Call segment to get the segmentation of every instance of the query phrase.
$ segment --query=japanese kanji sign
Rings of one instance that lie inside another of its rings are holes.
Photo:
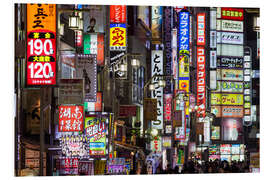
[[[27,4],[27,69],[26,74],[27,82],[26,80],[27,85],[56,85],[56,4]]]
[[[200,115],[205,116],[206,104],[206,84],[205,67],[205,48],[203,47],[197,47],[197,104],[199,107],[197,113],[197,117],[200,117]]]
[[[197,45],[202,45],[204,46],[206,42],[205,33],[205,13],[201,13],[197,14]]]
[[[211,96],[211,105],[243,105],[243,94],[233,94],[217,93],[212,93]]]
[[[179,15],[179,23],[180,21],[179,30],[179,51],[184,50],[188,50],[189,52],[189,12],[180,12]]]
[[[243,9],[229,8],[221,8],[221,17],[222,19],[237,20],[243,21],[244,17],[244,11]]]
[[[88,142],[87,136],[83,135],[76,135],[66,136],[67,135],[63,136],[58,140],[60,140],[60,144],[62,151],[62,156],[65,157],[88,157],[88,154],[89,148],[87,144]]]
[[[110,50],[126,50],[126,24],[110,24]]]
[[[59,106],[59,132],[78,132],[83,130],[83,106],[78,106],[74,105],[76,106]]]
[[[126,6],[124,5],[110,5],[110,22],[113,23],[126,23]]]
[[[158,129],[162,129],[163,127],[163,88],[158,86],[159,77],[155,77],[152,81],[152,82],[155,86],[155,90],[153,91],[152,92],[151,97],[157,99],[157,119],[153,121],[152,122],[152,127]],[[152,77],[155,75],[163,75],[163,51],[159,50],[152,50],[152,58],[151,69],[151,73]]]
[[[85,118],[85,132],[86,134],[89,138],[89,150],[90,156],[103,155],[103,156],[106,155],[106,143],[107,125],[107,117],[103,116],[101,117],[94,115],[93,116],[89,116]]]

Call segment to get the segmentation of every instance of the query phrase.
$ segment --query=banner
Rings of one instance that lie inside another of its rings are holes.
[[[223,93],[224,92],[229,93],[227,92],[238,93],[243,93],[243,82],[226,81],[225,81],[217,81],[217,89],[211,92],[219,92]]]
[[[200,117],[200,115],[205,116],[206,102],[206,85],[205,64],[205,51],[204,47],[197,47],[197,104],[199,108],[198,107],[197,113],[197,117]]]
[[[211,106],[211,113],[215,114],[217,118],[222,117],[227,117],[242,118],[244,115],[244,110],[243,106]]]
[[[84,34],[84,54],[93,54],[97,56],[97,65],[104,65],[104,35],[102,34]]]
[[[221,17],[222,19],[235,20],[243,21],[244,17],[244,11],[243,9],[233,8],[221,8]]]
[[[197,45],[201,45],[204,46],[206,42],[205,31],[205,13],[198,13],[197,16]]]
[[[120,50],[121,51],[125,51],[126,49],[126,24],[110,24],[110,50],[112,51],[116,51]]]
[[[151,92],[151,97],[157,99],[157,119],[154,121],[152,121],[152,127],[158,129],[163,129],[163,89],[162,87],[158,87],[158,83],[159,77],[157,77],[153,79],[152,83],[155,84],[155,90]],[[152,57],[151,70],[151,74],[152,78],[154,75],[163,75],[163,51],[161,50],[152,50],[151,59]]]
[[[229,57],[218,57],[217,60],[217,66],[220,68],[241,68],[242,70],[243,66],[243,58],[241,57],[231,57],[227,56]]]
[[[189,30],[190,23],[189,20],[189,12],[182,12],[182,10],[179,14],[179,52],[183,51],[181,50],[185,50],[189,51],[189,37],[190,39]]]
[[[84,114],[83,110],[83,106],[66,106],[63,105],[59,106],[59,132],[79,132],[83,130],[83,114]]]
[[[212,93],[211,96],[211,105],[243,105],[243,94],[228,94]]]
[[[83,14],[83,25],[84,25],[83,29],[84,33],[104,33],[104,28],[105,18],[104,20],[105,14],[105,6],[101,5],[90,5],[88,13],[87,11],[84,11]]]
[[[126,19],[127,14],[125,13],[127,13],[126,10],[127,7],[124,5],[110,5],[110,23],[126,23],[127,20]]]
[[[236,81],[241,81],[245,80],[243,78],[243,70],[226,69],[225,69],[217,69],[217,80],[221,80]]]
[[[76,64],[76,70],[77,78],[83,78],[84,80],[85,99],[86,102],[96,102],[97,84],[97,77],[96,79],[97,73],[97,66],[96,55],[79,55],[81,54],[77,55]]]
[[[27,85],[56,85],[56,4],[27,4],[27,46],[26,81]]]
[[[100,116],[94,115],[90,116],[90,115],[86,117],[85,118],[85,132],[86,134],[89,138],[89,155],[91,156],[95,156],[100,155],[104,156],[106,155],[107,139],[106,135],[108,130],[107,124],[108,120],[108,117],[104,116]]]

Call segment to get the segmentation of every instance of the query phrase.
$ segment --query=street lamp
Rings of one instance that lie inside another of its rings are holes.
[[[76,15],[74,11],[72,14],[72,15],[69,16],[69,28],[75,30],[79,28],[79,18],[80,18],[77,14]]]

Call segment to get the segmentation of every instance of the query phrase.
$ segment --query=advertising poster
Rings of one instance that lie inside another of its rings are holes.
[[[126,50],[127,47],[126,42],[126,24],[110,24],[110,50],[113,51],[122,51]]]
[[[213,69],[217,68],[217,55],[216,50],[211,50],[210,53],[210,68],[214,68]]]
[[[221,80],[236,81],[242,81],[244,80],[243,75],[243,70],[229,69],[217,69],[217,80]]]
[[[244,114],[244,110],[243,106],[211,106],[211,113],[215,114],[217,118],[218,117],[235,117],[242,118]]]
[[[233,8],[221,8],[221,17],[222,19],[235,20],[243,21],[244,17],[244,11],[243,9]]]
[[[87,144],[87,137],[84,135],[72,135],[70,136],[62,136],[60,139],[60,146],[62,150],[62,156],[65,157],[80,157],[82,158],[90,156],[88,154],[89,148]]]
[[[220,92],[224,93],[222,92],[229,93],[227,92],[238,93],[243,93],[243,82],[227,81],[217,81],[217,86],[216,90],[212,91],[213,92]]]
[[[102,97],[102,92],[97,92],[97,101],[95,102],[84,102],[84,106],[85,112],[102,112],[102,106],[103,102]]]
[[[110,5],[110,23],[126,23],[127,20],[126,19],[127,14],[126,13],[126,8],[128,8],[124,5]]]
[[[79,132],[83,130],[83,110],[83,106],[68,106],[63,105],[59,106],[59,132]]]
[[[152,6],[152,16],[151,21],[152,39],[155,39],[157,44],[162,43],[159,41],[161,41],[162,25],[162,12],[163,14],[162,8],[164,7],[158,6]]]
[[[85,117],[85,132],[88,137],[89,143],[89,155],[92,156],[100,156],[98,155],[105,156],[106,154],[107,143],[107,138],[106,136],[108,129],[107,125],[108,119],[106,116],[89,116]]]
[[[243,94],[230,94],[212,93],[211,96],[211,105],[243,105]]]
[[[56,85],[56,4],[27,4],[27,50],[26,77],[26,81],[27,85]]]
[[[205,33],[205,13],[198,13],[197,16],[197,45],[199,45],[204,46],[206,42]]]
[[[220,126],[211,126],[211,140],[219,140],[220,138]]]
[[[96,79],[97,73],[97,66],[96,55],[91,55],[93,54],[89,55],[77,55],[76,64],[76,72],[77,78],[83,78],[84,80],[85,102],[96,102],[97,84],[97,77]]]
[[[220,68],[241,68],[242,70],[243,66],[243,58],[241,57],[218,57],[217,60],[217,66]]]
[[[243,128],[242,122],[243,122],[242,118],[223,118],[221,123],[222,127],[222,136],[223,140],[228,141],[235,141],[241,139],[242,135],[242,133],[240,134]]]
[[[89,11],[84,11],[83,14],[84,28],[83,26],[84,33],[104,33],[104,28],[105,18],[104,20],[105,12],[105,7],[101,5],[90,5],[89,7]]]
[[[149,22],[150,18],[150,14],[149,7],[147,6],[138,6],[138,18],[141,19],[148,28],[150,27],[150,20]]]
[[[183,51],[181,50],[185,50],[189,51],[189,37],[190,39],[189,30],[189,25],[190,27],[189,22],[190,24],[189,19],[189,12],[180,12],[179,15],[179,25],[180,23],[179,28],[179,52]]]
[[[203,47],[197,47],[197,106],[199,107],[197,113],[197,117],[200,117],[202,114],[203,118],[205,116],[206,102],[206,83],[205,66],[205,48]]]
[[[163,129],[163,89],[162,87],[158,87],[158,83],[159,77],[157,77],[153,79],[152,83],[155,84],[155,90],[151,92],[151,97],[157,99],[157,119],[154,121],[152,121],[152,127],[158,129]],[[151,65],[151,76],[158,75],[163,75],[163,51],[161,50],[152,50],[152,54],[151,56],[152,60]]]
[[[97,65],[104,65],[104,35],[102,34],[84,34],[84,54],[92,54],[96,55],[97,61]]]

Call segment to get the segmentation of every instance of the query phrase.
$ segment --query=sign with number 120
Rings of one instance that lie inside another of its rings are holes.
[[[56,4],[27,4],[27,68],[27,77],[27,85],[52,85],[56,84]]]

